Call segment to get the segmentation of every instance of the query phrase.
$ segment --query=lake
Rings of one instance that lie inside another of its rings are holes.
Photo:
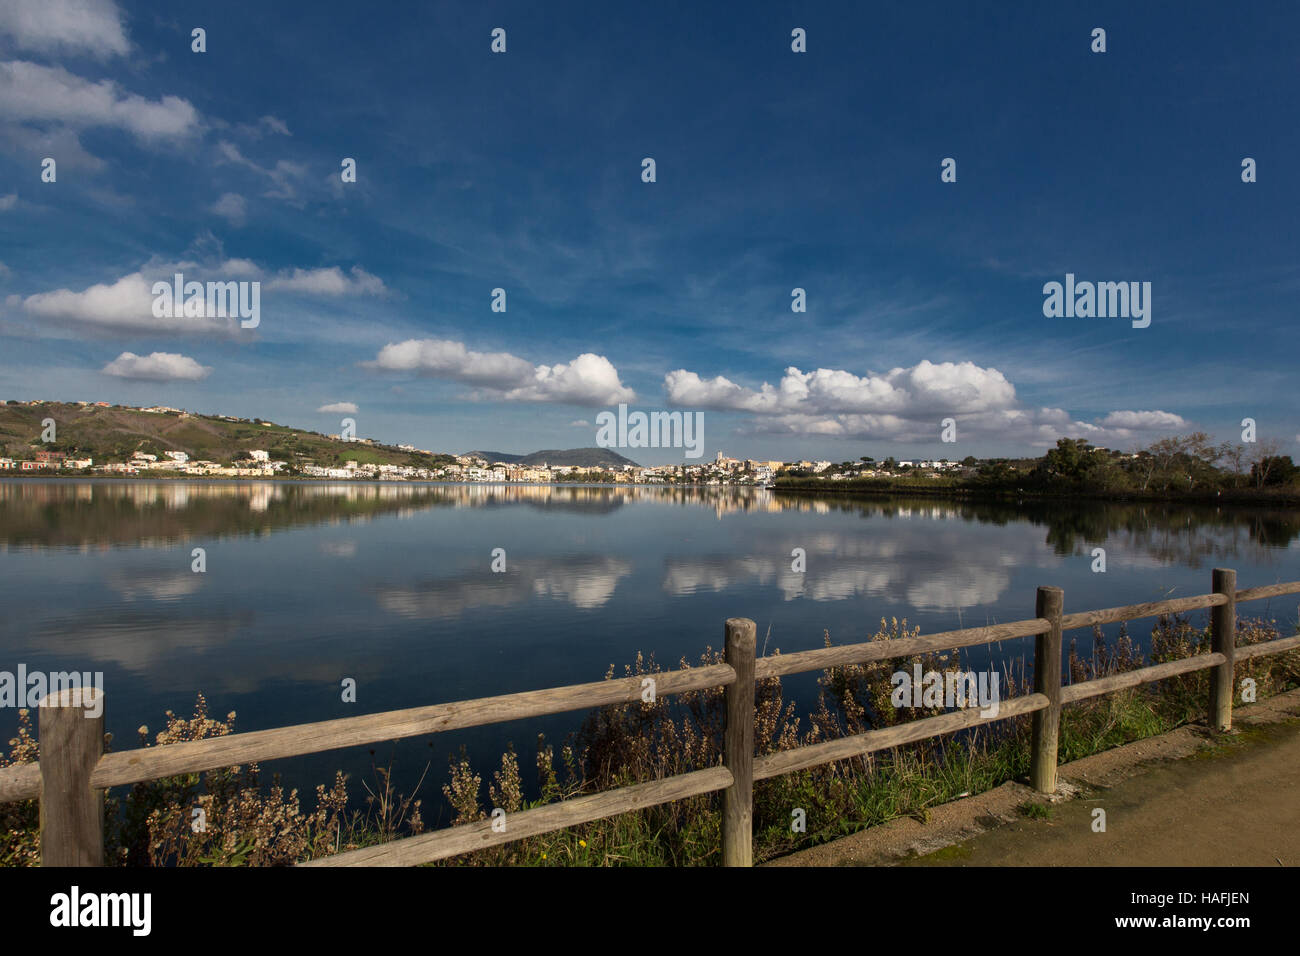
[[[8,479],[0,481],[0,670],[103,671],[107,725],[121,750],[136,746],[136,727],[160,730],[166,709],[189,717],[196,693],[203,692],[215,717],[237,711],[236,729],[245,731],[601,679],[645,652],[667,667],[721,645],[726,617],[754,618],[760,647],[787,652],[868,639],[882,618],[905,618],[924,633],[1033,617],[1036,585],[1062,586],[1066,612],[1206,593],[1213,566],[1235,567],[1240,588],[1300,578],[1300,512],[1091,502],[980,503],[940,499],[859,499],[794,496],[756,489],[619,486]],[[554,741],[579,726],[580,713],[374,747],[374,761],[393,764],[398,786],[409,790],[432,760],[423,793],[428,824],[448,823],[439,791],[450,755],[464,745],[486,778],[512,740],[528,778],[537,731]],[[339,768],[369,780],[371,753],[361,748],[274,763],[287,784],[310,791]],[[1275,617],[1290,633],[1297,602],[1286,598],[1243,605],[1240,615]],[[1008,661],[1033,650],[1031,639],[970,650],[971,664]],[[786,691],[806,714],[815,693],[815,674],[786,680]],[[18,720],[14,709],[0,709],[0,730],[8,740]],[[356,702],[342,701],[341,681],[356,680]],[[1106,549],[1106,573],[1093,572],[1095,547]],[[806,572],[791,570],[796,547],[806,552]],[[205,572],[192,571],[194,548],[204,549]],[[1150,620],[1132,624],[1135,639],[1149,634]],[[1082,651],[1092,644],[1089,632],[1076,631]]]

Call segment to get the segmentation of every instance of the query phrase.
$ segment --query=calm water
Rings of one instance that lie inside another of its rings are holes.
[[[882,617],[905,617],[926,632],[1032,617],[1036,585],[1063,586],[1067,612],[1207,592],[1213,566],[1236,567],[1240,587],[1300,579],[1300,512],[1067,503],[1006,506],[927,500],[857,501],[784,497],[760,490],[485,485],[17,480],[0,480],[0,669],[104,671],[108,727],[122,746],[133,746],[138,725],[160,729],[166,709],[188,716],[196,692],[205,694],[215,716],[237,711],[236,729],[247,730],[599,679],[643,651],[667,666],[720,646],[725,617],[756,619],[760,645],[788,652],[867,638]],[[429,759],[434,783],[423,790],[432,823],[449,753],[465,743],[479,766],[488,770],[511,739],[527,768],[538,729],[553,739],[577,727],[572,715],[375,748],[379,762],[395,757],[399,782],[410,788]],[[310,789],[338,767],[367,777],[371,756],[361,749],[275,764],[288,783]],[[1295,601],[1243,605],[1242,613],[1295,621]],[[787,693],[808,704],[815,676],[788,680]],[[1028,642],[1008,642],[987,652],[999,660],[1021,656]],[[0,710],[0,740],[9,739],[17,719],[13,710]],[[1092,573],[1092,547],[1107,549],[1107,574]],[[342,679],[357,680],[357,703],[341,702]],[[807,551],[807,573],[791,571],[793,548]],[[206,574],[190,570],[195,547],[206,549]],[[490,570],[495,548],[505,549],[507,571]]]

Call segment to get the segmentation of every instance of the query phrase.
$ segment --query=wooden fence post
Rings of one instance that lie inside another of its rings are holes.
[[[1219,568],[1212,572],[1212,592],[1228,595],[1228,603],[1211,608],[1211,629],[1212,651],[1225,655],[1226,663],[1211,668],[1208,722],[1212,730],[1227,731],[1231,729],[1234,688],[1234,671],[1236,616],[1235,606],[1236,580],[1235,570]]]
[[[1048,707],[1033,713],[1030,781],[1034,791],[1051,795],[1056,789],[1059,726],[1061,710],[1061,687],[1063,591],[1060,587],[1041,586],[1037,589],[1036,616],[1051,621],[1051,627],[1048,632],[1036,636],[1034,676],[1035,692],[1047,696],[1050,702]]]
[[[733,775],[734,784],[723,792],[723,815],[722,822],[723,866],[752,867],[752,828],[756,623],[751,619],[733,618],[727,620],[725,626],[725,660],[736,672],[737,680],[725,688],[726,719],[725,730],[725,765]]]
[[[38,722],[39,762],[41,778],[39,804],[41,866],[103,866],[103,790],[93,790],[90,785],[91,775],[103,753],[104,732],[103,695],[97,688],[64,689],[40,701]]]

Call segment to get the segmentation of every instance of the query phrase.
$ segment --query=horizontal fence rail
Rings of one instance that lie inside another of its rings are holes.
[[[1217,730],[1230,730],[1235,662],[1300,648],[1300,635],[1236,648],[1236,604],[1300,593],[1300,581],[1237,590],[1232,569],[1215,569],[1212,594],[1068,614],[1062,613],[1063,594],[1059,588],[1039,587],[1034,618],[897,640],[867,642],[754,659],[756,627],[751,619],[729,619],[725,626],[725,663],[381,713],[103,754],[103,700],[89,717],[90,691],[52,693],[39,706],[40,761],[0,769],[0,802],[40,799],[41,865],[101,865],[103,861],[103,796],[106,788],[214,769],[545,715],[641,701],[650,681],[654,697],[723,687],[725,691],[724,764],[511,813],[504,828],[491,818],[313,860],[303,866],[408,866],[435,861],[649,807],[718,791],[723,792],[722,855],[725,866],[751,866],[753,782],[1020,716],[1032,717],[1030,782],[1038,792],[1055,792],[1060,711],[1063,705],[1187,673],[1211,669],[1211,691],[1206,723]],[[754,757],[754,701],[756,680],[1030,637],[1035,637],[1034,693],[1000,702],[992,715],[970,707],[848,737]],[[1211,609],[1211,652],[1066,686],[1060,681],[1063,631],[1205,608]]]

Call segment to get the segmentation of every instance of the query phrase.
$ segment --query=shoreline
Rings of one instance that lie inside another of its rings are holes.
[[[1173,495],[1152,493],[1062,489],[1058,490],[1030,489],[1005,490],[962,487],[927,488],[923,486],[904,488],[836,487],[832,485],[821,487],[778,485],[773,491],[783,494],[816,496],[833,495],[854,498],[930,497],[1005,503],[1021,503],[1027,500],[1048,502],[1057,501],[1078,501],[1126,503],[1158,503],[1192,505],[1279,506],[1300,508],[1300,495],[1263,493],[1244,489],[1232,490],[1225,494],[1204,492]]]
[[[0,480],[131,481],[218,483],[308,483],[374,485],[423,485],[551,487],[641,487],[762,491],[791,496],[878,499],[920,497],[1006,504],[1032,502],[1085,501],[1095,503],[1161,504],[1194,506],[1277,507],[1300,509],[1300,495],[1267,493],[1243,489],[1213,494],[1206,492],[1173,495],[1152,493],[1069,490],[1021,489],[1015,491],[961,487],[914,487],[898,488],[843,487],[847,483],[766,487],[746,484],[714,484],[693,482],[608,482],[586,481],[535,482],[519,481],[469,481],[436,479],[326,478],[310,476],[225,476],[158,474],[145,475],[64,473],[0,473]]]

